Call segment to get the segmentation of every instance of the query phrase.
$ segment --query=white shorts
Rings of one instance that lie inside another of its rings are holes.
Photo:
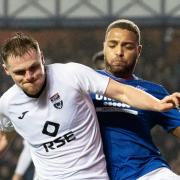
[[[180,180],[180,176],[171,171],[170,169],[163,167],[164,168],[159,168],[155,170],[150,172],[139,178],[136,180]]]

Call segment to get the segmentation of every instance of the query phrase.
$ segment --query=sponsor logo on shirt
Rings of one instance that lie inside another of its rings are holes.
[[[76,138],[73,132],[71,131],[70,131],[65,134],[57,138],[52,141],[50,141],[43,143],[43,146],[46,152],[48,152],[61,147],[70,142],[76,139]],[[59,123],[52,122],[50,121],[46,121],[43,128],[42,133],[48,136],[55,137],[57,137],[59,131],[60,125]]]
[[[55,140],[44,143],[43,142],[43,147],[44,147],[46,152],[53,151],[55,149],[59,148],[72,141],[76,139],[76,138],[73,132],[71,131],[67,133],[62,136],[55,139]]]
[[[27,112],[28,113],[30,111],[24,111],[26,112],[22,112],[22,115],[17,118],[19,119],[23,119]]]
[[[56,109],[61,109],[63,106],[63,102],[60,97],[59,93],[58,93],[54,94],[54,95],[50,97],[50,99]]]
[[[104,97],[106,96],[96,94],[95,97],[96,100],[99,101],[103,101],[103,105],[106,106],[121,107],[126,108],[130,108],[130,106],[124,103],[119,102],[110,98]]]
[[[103,103],[103,107],[96,107],[96,112],[123,112],[132,114],[137,115],[138,113],[138,111],[134,110],[133,110],[130,108],[132,107],[127,104],[114,100],[110,98],[108,98],[102,95],[96,94],[95,96],[95,100],[97,101],[101,101]]]
[[[135,87],[141,90],[146,91],[147,91],[147,89],[139,85],[138,85]]]

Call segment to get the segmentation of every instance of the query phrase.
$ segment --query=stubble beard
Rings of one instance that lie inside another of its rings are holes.
[[[105,58],[105,67],[106,71],[107,71],[113,75],[120,78],[125,78],[132,75],[134,71],[136,65],[136,61],[133,61],[133,63],[129,65],[125,64],[121,65],[111,65],[110,62],[109,64]]]

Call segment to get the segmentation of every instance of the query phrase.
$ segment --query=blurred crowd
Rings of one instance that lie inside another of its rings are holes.
[[[160,57],[155,60],[156,61],[151,62],[147,62],[145,59],[141,59],[137,67],[136,71],[138,76],[143,77],[143,79],[150,80],[156,83],[161,84],[169,90],[169,92],[179,91],[180,87],[180,59],[176,62],[172,62],[168,60],[163,57]]]
[[[170,35],[165,32],[160,28],[156,28],[152,29],[142,29],[142,36],[143,52],[138,64],[136,71],[136,75],[140,77],[164,85],[169,92],[180,91],[180,52],[178,43],[180,42],[180,29],[173,29]],[[24,32],[32,35],[39,41],[45,56],[48,60],[48,62],[67,62],[71,61],[78,62],[85,64],[94,68],[95,66],[92,60],[93,55],[103,47],[104,28],[88,29],[75,28],[73,29],[62,29],[35,31],[27,31],[23,30]],[[160,127],[155,127],[152,132],[155,142],[176,173],[180,174],[180,142],[168,134],[163,131]],[[15,168],[18,157],[22,148],[22,140],[18,135],[17,137],[7,152],[1,157],[0,164],[0,180],[10,180],[13,172]],[[10,80],[0,68],[0,95],[11,86],[12,82]],[[2,31],[1,34],[0,43],[13,33],[15,31]]]

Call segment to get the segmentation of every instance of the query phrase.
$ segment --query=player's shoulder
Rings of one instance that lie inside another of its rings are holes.
[[[119,82],[126,84],[131,85],[135,87],[150,93],[154,95],[157,94],[168,94],[167,90],[160,84],[158,84],[154,82],[146,80],[143,79],[138,77],[133,74],[133,78],[131,79],[127,79],[129,80],[125,79],[119,78],[116,77],[104,70],[97,70],[97,72],[101,74],[109,77]]]
[[[6,92],[4,92],[0,99],[0,108],[2,112],[4,108],[5,110],[8,105],[8,103],[10,103],[13,99],[17,99],[18,97],[18,92],[19,94],[17,85],[13,85],[13,86],[9,88]]]
[[[139,78],[137,79],[135,79],[134,82],[135,84],[136,82],[137,86],[141,87],[141,86],[149,91],[160,93],[165,93],[167,94],[168,92],[163,85],[150,81]]]
[[[145,80],[136,76],[133,73],[133,79],[128,79],[128,80],[120,78],[118,78],[116,77],[104,70],[96,70],[97,72],[101,74],[109,77],[117,81],[127,84],[134,86],[138,86],[136,87],[140,86],[138,87],[142,86],[142,89],[153,89],[161,91],[164,91],[165,89],[162,85],[155,83],[151,81]]]
[[[48,69],[53,69],[51,70],[55,69],[54,70],[60,69],[61,71],[65,71],[70,69],[70,70],[84,67],[86,66],[75,62],[69,62],[67,63],[56,63],[48,65],[47,66]]]
[[[50,72],[50,74],[55,74],[59,76],[59,78],[61,74],[63,76],[71,75],[73,76],[74,75],[87,70],[90,67],[85,66],[85,65],[74,62],[71,62],[67,63],[56,63],[48,65],[47,66],[46,68],[48,69],[46,70]]]
[[[163,85],[147,80],[146,80],[139,78],[134,81],[136,81],[143,84],[147,86],[154,87],[160,89],[164,89]]]
[[[14,84],[14,85],[9,88],[6,92],[4,92],[0,99],[1,101],[2,103],[2,101],[7,102],[11,99],[15,97],[17,98],[17,96],[19,93],[19,87],[18,89],[17,85]]]

